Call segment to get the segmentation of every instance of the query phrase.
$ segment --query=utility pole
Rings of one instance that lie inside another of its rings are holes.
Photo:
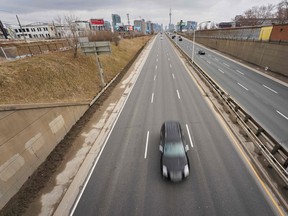
[[[53,20],[52,22],[54,27],[55,33],[56,38],[58,38],[58,32],[55,24]]]
[[[171,12],[171,7],[170,9],[170,13],[169,14],[170,20],[169,25],[171,25],[171,17],[172,13]]]
[[[18,21],[22,34],[22,35],[24,38],[25,42],[27,42],[26,39],[22,26],[19,20],[18,15],[16,15],[16,17]]]

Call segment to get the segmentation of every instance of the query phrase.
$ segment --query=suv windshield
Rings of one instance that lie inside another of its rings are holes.
[[[185,156],[185,151],[183,146],[181,142],[177,143],[166,143],[164,146],[164,152],[163,154],[168,157],[180,157]]]

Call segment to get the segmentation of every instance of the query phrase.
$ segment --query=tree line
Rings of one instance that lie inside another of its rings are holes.
[[[239,26],[256,26],[265,24],[268,22],[275,24],[288,24],[288,0],[283,0],[277,4],[271,4],[259,6],[255,6],[247,10],[241,15],[236,16],[234,20],[237,24]]]

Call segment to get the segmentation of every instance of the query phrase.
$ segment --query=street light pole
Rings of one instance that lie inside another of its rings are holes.
[[[193,32],[193,44],[192,53],[191,60],[193,65],[194,61],[194,56],[195,42],[195,32],[197,29],[197,27],[203,23],[207,23],[205,22],[209,23],[212,21],[205,21],[200,23],[196,26],[196,27]]]
[[[194,29],[193,34],[193,42],[192,55],[191,59],[192,57],[192,65],[194,62],[194,54],[195,40],[195,33],[196,29]],[[197,26],[196,27],[197,29]]]

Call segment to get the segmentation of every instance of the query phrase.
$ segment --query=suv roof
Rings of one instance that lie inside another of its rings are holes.
[[[165,140],[168,141],[176,141],[181,140],[181,133],[180,126],[179,122],[175,121],[169,121],[165,122]]]

